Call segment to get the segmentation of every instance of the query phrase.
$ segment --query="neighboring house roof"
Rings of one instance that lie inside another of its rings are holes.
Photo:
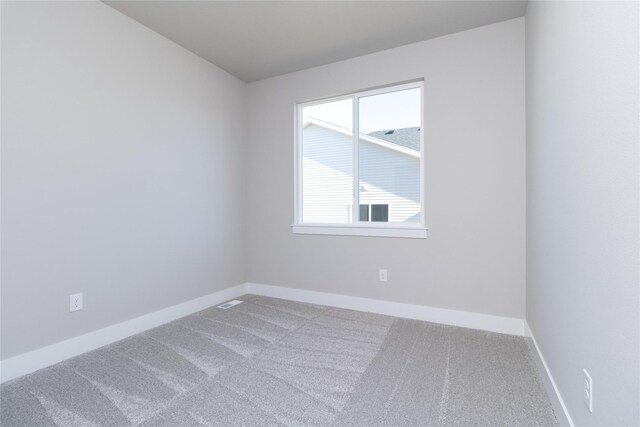
[[[373,132],[368,134],[369,136],[384,140],[413,150],[420,151],[420,127],[410,127],[408,128],[404,128]]]
[[[420,154],[419,148],[420,146],[420,135],[419,131],[416,131],[417,137],[417,149],[377,137],[372,135],[379,133],[375,132],[371,134],[360,134],[360,139],[404,154],[419,158]],[[313,118],[306,118],[303,124],[303,128],[311,124],[319,126],[341,133],[345,135],[352,136],[352,132],[351,130],[334,124]],[[405,128],[408,129],[420,129],[418,128]],[[383,133],[386,131],[379,131]],[[383,135],[385,137],[390,135]]]

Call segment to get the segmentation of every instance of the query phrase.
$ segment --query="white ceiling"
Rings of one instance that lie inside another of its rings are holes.
[[[113,0],[104,2],[246,82],[250,82],[436,37],[525,15],[526,0],[470,1],[451,0],[441,1],[187,1],[150,1]]]

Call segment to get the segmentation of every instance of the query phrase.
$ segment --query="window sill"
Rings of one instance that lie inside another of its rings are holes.
[[[409,238],[415,238],[422,239],[427,237],[427,229],[419,226],[415,227],[404,227],[382,226],[377,227],[365,226],[333,224],[306,224],[302,225],[292,225],[292,232],[295,234],[313,234],[326,235],[349,236],[382,237]]]

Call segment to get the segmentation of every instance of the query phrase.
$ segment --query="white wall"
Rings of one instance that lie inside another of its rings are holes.
[[[2,359],[213,292],[245,281],[244,210],[247,85],[100,2],[2,2]],[[68,312],[69,294],[83,291],[85,310],[73,313]]]
[[[250,194],[248,226],[249,234],[250,281],[283,286],[521,318],[525,316],[525,181],[524,18],[512,20],[250,84]],[[293,163],[294,103],[412,79],[425,78],[426,216],[429,231],[427,239],[411,239],[302,235],[293,235]],[[383,286],[377,281],[379,267],[389,269],[389,282]]]
[[[640,425],[640,142],[640,8],[638,2],[533,2],[529,3],[526,19],[527,33],[527,83],[528,247],[527,319],[575,425],[627,426]],[[582,401],[582,368],[587,368],[593,379],[594,412],[590,414]]]

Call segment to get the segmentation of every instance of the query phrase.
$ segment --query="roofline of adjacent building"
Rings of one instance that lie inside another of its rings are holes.
[[[413,157],[420,158],[420,152],[409,148],[373,137],[366,134],[360,133],[359,139],[405,154]],[[310,124],[314,124],[343,134],[352,137],[353,135],[352,130],[327,122],[313,118],[306,118],[303,124],[303,128],[308,126]]]

